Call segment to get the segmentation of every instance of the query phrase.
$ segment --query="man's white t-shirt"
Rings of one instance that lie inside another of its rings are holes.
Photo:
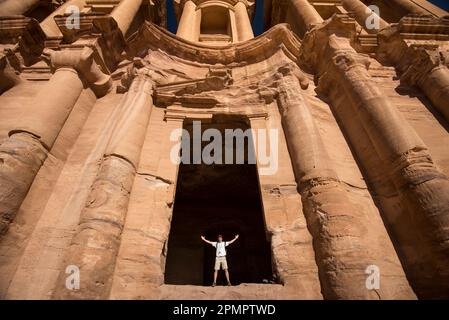
[[[225,257],[226,255],[226,251],[225,247],[228,246],[228,242],[212,242],[212,244],[216,249],[216,257]]]

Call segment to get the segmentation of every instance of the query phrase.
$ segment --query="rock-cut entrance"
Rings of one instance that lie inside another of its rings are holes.
[[[180,164],[168,246],[165,274],[165,283],[181,285],[210,285],[213,280],[213,271],[215,255],[215,248],[201,241],[200,237],[203,233],[208,240],[216,241],[217,235],[222,234],[225,240],[231,240],[236,233],[240,234],[240,238],[227,248],[229,268],[232,284],[249,283],[262,283],[264,279],[272,278],[271,252],[270,243],[266,235],[256,164],[250,164],[246,155],[244,164]],[[247,125],[243,119],[214,117],[212,121],[201,126],[202,133],[209,128],[217,129],[224,134],[225,129],[248,129]],[[192,122],[185,122],[184,128],[192,134]],[[218,285],[226,283],[222,270],[219,275]],[[248,140],[245,138],[245,154],[248,154]]]

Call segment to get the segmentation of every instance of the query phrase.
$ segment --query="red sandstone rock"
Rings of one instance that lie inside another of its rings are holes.
[[[367,29],[363,22],[371,15],[360,0],[343,0],[338,4],[315,6],[306,0],[265,0],[266,33],[255,38],[250,24],[255,1],[174,0],[179,27],[176,36],[165,29],[165,1],[123,0],[111,5],[100,1],[71,0],[53,11],[40,23],[33,18],[36,1],[7,0],[0,3],[0,228],[0,299],[404,299],[449,297],[449,141],[448,66],[449,26],[443,12],[426,1],[384,0],[380,13],[380,30]],[[210,128],[246,127],[256,130],[279,130],[277,171],[269,175],[258,174],[254,181],[223,166],[216,171],[201,166],[186,174],[170,159],[175,144],[170,135],[199,119]],[[262,279],[229,287],[167,284],[168,271],[189,273],[193,282],[208,283],[202,269],[208,253],[198,240],[201,229],[227,224],[242,230],[256,230],[258,224],[262,235],[254,244],[246,234],[247,261],[231,264],[231,277],[251,265],[255,275],[268,259],[276,283],[263,283]],[[177,206],[191,198],[190,210],[206,210],[180,228],[175,228]],[[253,221],[245,221],[244,216],[222,219],[236,204],[233,197],[248,206],[256,200],[260,209],[244,209]],[[175,250],[182,265],[173,267],[170,259],[171,231],[179,229],[185,246]],[[80,6],[80,29],[70,29],[64,24],[68,5]],[[77,266],[82,274],[79,290],[69,290],[66,285],[67,266]],[[371,266],[380,271],[380,288],[366,286]],[[227,203],[219,202],[220,193],[228,195]],[[265,244],[269,246],[269,253],[259,250]],[[260,218],[249,210],[259,210]]]

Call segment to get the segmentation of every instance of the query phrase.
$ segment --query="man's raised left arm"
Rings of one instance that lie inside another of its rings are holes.
[[[234,239],[228,242],[227,241],[227,245],[229,245],[236,241],[239,237],[238,233],[234,238]]]

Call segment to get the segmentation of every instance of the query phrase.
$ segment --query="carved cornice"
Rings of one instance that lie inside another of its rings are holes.
[[[187,108],[200,109],[223,108],[227,110],[237,110],[249,105],[263,106],[271,104],[278,96],[280,88],[284,85],[286,79],[293,79],[297,85],[296,90],[308,88],[310,79],[298,66],[296,63],[290,61],[279,65],[268,73],[261,74],[257,77],[254,77],[254,81],[251,86],[243,86],[239,83],[234,83],[231,77],[231,70],[226,68],[211,68],[206,78],[193,80],[157,85],[155,89],[155,104],[160,107],[168,107],[174,105],[182,106]]]
[[[423,16],[412,15],[402,18],[399,23],[381,31],[378,36],[379,38],[379,48],[378,53],[381,58],[391,61],[402,74],[401,80],[408,85],[415,85],[426,75],[435,68],[440,67],[445,67],[449,65],[449,52],[447,44],[449,40],[449,17],[440,18],[436,18],[429,16]]]
[[[249,41],[220,47],[215,47],[204,45],[191,43],[183,39],[177,37],[165,30],[147,21],[136,34],[129,38],[128,53],[130,57],[140,56],[141,57],[146,56],[148,50],[161,50],[171,55],[193,62],[211,64],[221,64],[225,65],[234,64],[250,64],[262,61],[282,49],[292,61],[296,61],[299,53],[300,45],[300,40],[296,37],[287,24],[277,25],[262,35]]]
[[[375,54],[378,48],[378,38],[377,34],[358,34],[355,41],[354,46],[357,52],[366,53],[370,53]]]
[[[112,85],[112,81],[110,76],[102,72],[94,60],[94,51],[90,48],[86,47],[80,50],[68,50],[56,51],[49,49],[45,49],[42,58],[48,62],[53,72],[60,68],[71,68],[77,71],[87,81],[89,85],[98,97],[102,97],[108,92]]]
[[[220,91],[230,87],[233,83],[233,81],[230,69],[211,67],[208,74],[205,78],[159,85],[156,88],[155,96],[159,105],[169,105],[178,102],[182,103],[193,99],[201,104],[214,105],[218,104],[218,100],[213,97],[213,94],[205,96],[200,94],[213,91]]]
[[[406,38],[410,39],[413,38],[425,38],[425,35],[432,35],[437,37],[439,35],[446,35],[445,39],[449,39],[449,15],[445,17],[437,18],[431,16],[413,15],[409,15],[402,18],[397,25],[395,25],[391,28],[396,30]]]
[[[46,37],[37,20],[22,16],[9,16],[5,17],[0,17],[0,43],[5,44],[18,44],[17,49],[21,54],[26,65],[29,65],[37,61],[44,49]]]
[[[388,46],[397,45],[401,42],[405,43],[408,41],[415,43],[422,42],[428,44],[432,42],[437,43],[441,41],[449,41],[449,17],[439,18],[435,18],[428,16],[422,16],[410,15],[412,16],[407,16],[401,19],[398,24],[393,24],[389,27],[382,30],[378,33],[380,52],[388,51]]]

